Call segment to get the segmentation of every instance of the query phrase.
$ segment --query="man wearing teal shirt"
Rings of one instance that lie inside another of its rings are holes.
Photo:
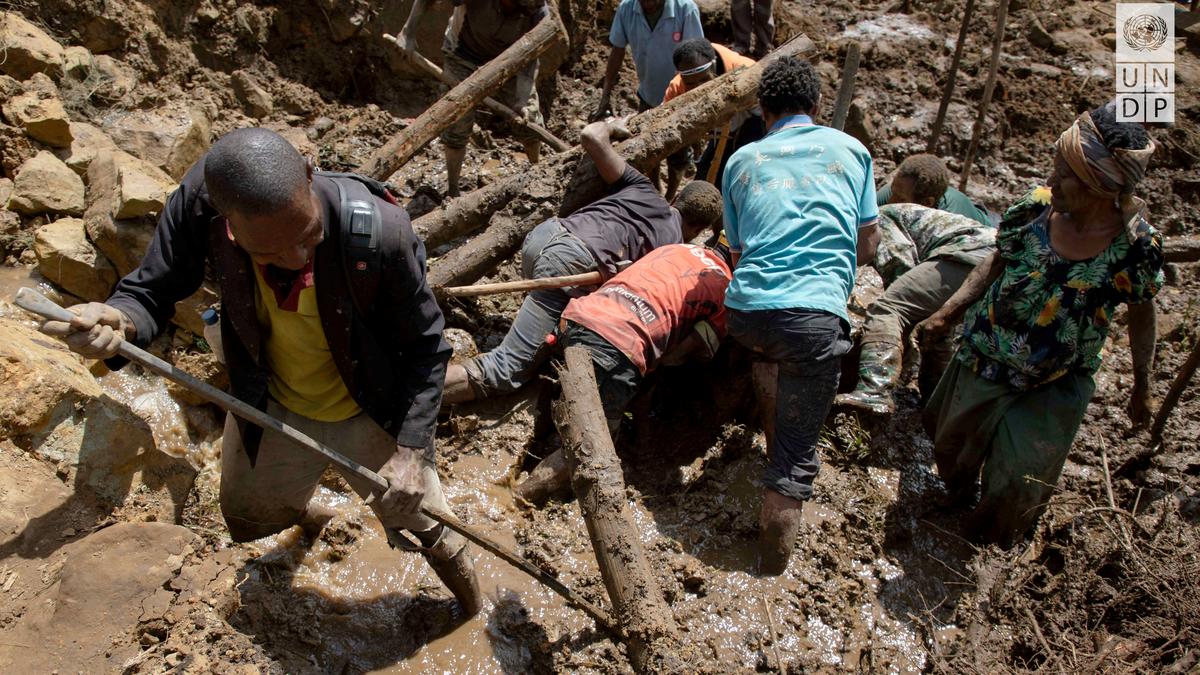
[[[872,160],[864,145],[840,131],[813,124],[811,116],[819,105],[820,83],[811,63],[794,57],[782,57],[765,68],[759,85],[759,100],[769,135],[738,150],[728,162],[722,183],[725,200],[725,230],[736,266],[726,295],[729,335],[778,366],[773,419],[766,420],[770,458],[764,481],[764,499],[760,516],[760,572],[778,575],[785,570],[799,529],[802,502],[810,498],[819,463],[815,449],[819,432],[837,390],[841,356],[849,350],[847,304],[855,279],[856,265],[866,264],[879,239]]]
[[[601,119],[611,113],[610,96],[617,81],[627,46],[631,50],[639,82],[638,91],[639,111],[655,107],[661,104],[668,85],[676,73],[673,58],[674,49],[683,41],[704,36],[698,8],[693,0],[622,0],[615,13],[609,37],[611,47],[601,97],[592,119]]]
[[[950,175],[945,163],[939,158],[930,154],[911,155],[901,163],[890,183],[879,190],[877,197],[877,205],[912,203],[968,217],[984,225],[995,226],[986,212],[975,205],[967,195],[949,185]]]

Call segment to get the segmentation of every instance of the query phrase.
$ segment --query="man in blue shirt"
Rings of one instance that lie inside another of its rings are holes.
[[[593,119],[601,119],[611,114],[610,95],[618,79],[626,48],[631,46],[639,83],[638,92],[639,112],[660,105],[668,85],[676,73],[673,58],[674,48],[684,41],[704,36],[698,8],[693,0],[622,0],[615,14],[609,37],[611,47],[601,97]]]
[[[778,575],[785,571],[800,524],[802,502],[810,498],[819,463],[816,451],[817,437],[837,390],[841,356],[850,349],[847,303],[855,281],[856,265],[866,264],[879,239],[872,159],[864,146],[847,134],[811,122],[820,100],[820,81],[810,63],[794,57],[781,57],[763,70],[758,95],[768,136],[739,149],[728,162],[723,180],[725,230],[736,264],[726,298],[729,335],[778,366],[775,388],[774,418],[765,420],[770,458],[764,481],[764,498],[760,518],[760,572]],[[771,418],[769,406],[763,415]]]

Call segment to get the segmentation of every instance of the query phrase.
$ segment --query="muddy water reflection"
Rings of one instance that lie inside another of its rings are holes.
[[[188,458],[194,466],[203,466],[218,455],[213,443],[202,441],[194,443],[182,407],[169,393],[166,380],[143,371],[132,365],[117,371],[108,373],[97,379],[105,392],[114,399],[126,405],[150,427],[158,450],[174,456]]]
[[[321,487],[314,500],[340,512],[309,550],[288,546],[299,530],[257,542],[264,552],[261,564],[292,567],[289,596],[321,598],[308,620],[318,628],[317,660],[324,670],[344,664],[352,673],[362,669],[390,673],[443,672],[464,673],[529,672],[534,664],[529,645],[557,638],[545,635],[543,626],[554,626],[554,630],[576,634],[591,628],[591,621],[532,580],[491,555],[474,547],[476,570],[486,599],[482,613],[456,627],[451,620],[452,598],[420,555],[391,549],[368,507],[356,498]],[[453,474],[472,477],[470,481],[445,480],[447,498],[458,513],[507,546],[519,549],[507,521],[516,518],[509,490],[496,484],[505,478],[508,465],[471,455],[458,458],[450,469]],[[564,582],[572,583],[570,569],[586,562],[567,554],[561,562]],[[282,643],[281,636],[271,635],[267,639]],[[282,560],[296,554],[299,561]]]

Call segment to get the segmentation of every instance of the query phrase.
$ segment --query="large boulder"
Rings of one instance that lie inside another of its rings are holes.
[[[172,456],[158,450],[150,426],[129,407],[106,395],[80,358],[58,342],[13,319],[0,319],[0,437],[8,437],[15,445],[56,466],[59,474],[74,483],[76,494],[88,496],[110,507],[131,506],[161,521],[178,522],[197,472],[185,458]]]
[[[47,73],[56,77],[61,75],[64,55],[64,48],[40,28],[30,22],[16,12],[2,12],[0,16],[0,43],[4,50],[4,58],[0,60],[0,71],[23,81],[36,73]]]
[[[175,182],[164,172],[156,166],[118,149],[99,149],[95,160],[89,164],[88,179],[88,194],[89,214],[99,209],[118,220],[134,218],[159,213],[165,205],[167,197],[175,187]]]
[[[71,144],[69,148],[56,151],[56,155],[61,159],[73,170],[82,177],[86,176],[89,165],[100,149],[116,150],[117,148],[113,141],[96,126],[83,122],[71,122],[70,127],[72,138]]]
[[[0,665],[8,672],[134,672],[128,665],[144,648],[138,643],[138,621],[160,619],[177,595],[170,586],[204,547],[200,537],[181,526],[154,522],[126,522],[106,527],[61,549],[62,566],[45,608],[22,617],[10,633],[16,640],[39,645],[35,650],[0,649]]]
[[[45,74],[37,73],[25,84],[23,92],[8,99],[2,106],[4,117],[12,124],[21,128],[32,138],[53,147],[64,148],[71,146],[72,137],[69,119],[61,101],[57,87]]]
[[[207,116],[199,109],[179,104],[173,104],[151,111],[116,112],[109,115],[103,122],[102,126],[118,147],[161,168],[177,181],[207,150],[210,144],[211,123]]]
[[[42,151],[17,168],[13,193],[8,202],[8,209],[27,215],[50,214],[83,215],[85,204],[85,191],[82,179],[63,162],[48,151]]]
[[[154,221],[149,218],[139,218],[124,220],[117,220],[107,213],[101,211],[93,213],[90,209],[84,218],[86,230],[89,238],[99,250],[115,267],[120,277],[126,275],[138,266],[154,235]]]
[[[120,275],[125,275],[138,265],[153,235],[153,222],[142,216],[149,212],[161,210],[167,193],[156,193],[158,197],[150,196],[145,186],[154,184],[171,189],[161,181],[170,179],[160,172],[154,176],[148,175],[158,168],[121,151],[100,148],[89,165],[87,174],[88,204],[85,221],[89,237],[116,267]],[[157,202],[140,199],[123,203],[125,199],[134,199],[137,191],[150,200],[158,198]],[[136,217],[122,218],[118,214],[139,212]]]
[[[83,220],[76,218],[62,218],[37,229],[34,234],[34,251],[37,256],[39,269],[43,276],[75,296],[88,301],[103,301],[109,296],[117,278],[115,268],[92,244],[87,238]]]

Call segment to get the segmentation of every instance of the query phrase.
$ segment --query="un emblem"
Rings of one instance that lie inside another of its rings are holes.
[[[1128,46],[1136,51],[1149,52],[1155,51],[1164,45],[1168,38],[1168,30],[1166,22],[1161,17],[1148,14],[1139,14],[1130,17],[1123,23],[1123,39]]]

